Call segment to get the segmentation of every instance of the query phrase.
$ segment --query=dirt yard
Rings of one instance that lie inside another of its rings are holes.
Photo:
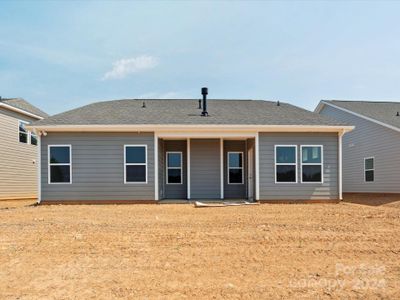
[[[194,208],[188,205],[174,205],[30,206],[26,203],[15,204],[3,202],[0,206],[0,299],[20,299],[51,298],[55,299],[184,298],[267,298],[272,299],[389,298],[400,299],[400,207],[386,206],[373,207],[354,204],[272,205],[214,208]]]

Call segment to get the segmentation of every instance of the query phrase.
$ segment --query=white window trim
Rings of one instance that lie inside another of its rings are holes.
[[[297,184],[298,182],[298,176],[297,171],[298,165],[297,167],[298,161],[297,145],[283,145],[279,144],[281,145],[274,145],[274,162],[275,184]],[[294,165],[295,167],[295,181],[293,182],[289,182],[277,181],[277,166],[279,165]],[[277,148],[279,147],[294,147],[295,149],[295,163],[277,163],[276,159],[277,157]]]
[[[324,150],[323,145],[301,145],[300,148],[300,171],[301,183],[308,184],[323,184],[324,180]],[[320,165],[321,167],[321,181],[317,182],[318,181],[312,182],[303,182],[303,165]],[[303,163],[302,158],[302,151],[303,147],[320,147],[321,149],[321,163]]]
[[[37,143],[36,145],[32,144],[32,135],[36,136],[36,137],[38,141],[38,135],[34,133],[29,130],[26,129],[27,141],[26,143],[21,142],[19,139],[19,134],[23,132],[20,132],[19,127],[20,123],[27,125],[31,124],[27,121],[22,120],[18,119],[18,136],[17,134],[18,141],[19,143],[24,144],[35,146],[37,146]]]
[[[48,145],[48,184],[72,184],[72,146],[69,144],[58,144],[54,145]],[[70,181],[68,182],[51,182],[51,166],[69,166],[70,172]],[[50,160],[50,148],[51,148],[55,147],[68,147],[69,149],[69,163],[51,163]]]
[[[183,184],[183,171],[182,167],[183,163],[183,153],[180,151],[167,151],[166,154],[166,184],[173,185],[178,185]],[[180,182],[178,183],[170,183],[168,179],[168,170],[170,169],[179,169],[180,171]],[[169,167],[168,162],[168,155],[170,154],[179,154],[180,156],[180,166],[178,167]]]
[[[29,132],[29,144],[35,146],[37,146],[38,144],[38,135],[30,131]],[[36,144],[32,144],[32,136],[35,136],[37,141],[37,144],[35,145]]]
[[[20,131],[19,126],[20,128],[20,123],[22,123],[26,125],[29,125],[29,122],[22,120],[18,120],[18,132],[17,139],[18,137],[18,142],[22,144],[30,144],[31,140],[30,135],[30,131],[25,128],[26,129],[26,133],[23,134],[26,134],[27,136],[27,142],[25,143],[21,142],[19,137],[20,133],[23,133],[23,132]]]
[[[375,157],[365,157],[364,160],[364,182],[366,183],[370,183],[375,182]],[[373,171],[374,176],[374,180],[372,181],[367,181],[366,178],[366,171]],[[373,168],[371,169],[366,169],[366,160],[368,159],[373,159]]]
[[[133,145],[124,145],[124,184],[148,184],[148,166],[147,161],[148,163],[147,150],[147,145],[140,145],[137,144]],[[144,147],[145,149],[145,163],[126,163],[126,148],[128,147]],[[145,181],[127,181],[126,174],[126,166],[130,166],[131,165],[143,165],[146,167],[145,172]]]
[[[244,183],[244,152],[238,151],[228,151],[227,154],[227,169],[228,185],[243,185]],[[242,171],[242,175],[241,182],[239,183],[231,183],[230,180],[230,175],[229,170],[231,169],[241,169]],[[242,167],[230,167],[230,159],[229,161],[230,154],[241,154],[242,158]]]

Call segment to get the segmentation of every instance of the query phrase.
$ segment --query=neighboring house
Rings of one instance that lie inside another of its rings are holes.
[[[354,130],[343,137],[343,190],[347,193],[400,193],[400,157],[399,153],[400,145],[400,102],[345,101],[333,100],[322,100],[314,111],[320,114],[333,117],[338,120],[355,126]]]
[[[203,105],[200,100],[118,100],[95,103],[47,118],[31,125],[38,132],[41,149],[41,192],[40,201],[48,203],[75,203],[79,202],[102,203],[152,203],[164,199],[243,199],[267,201],[307,200],[316,201],[335,201],[341,198],[340,173],[340,144],[342,134],[353,128],[333,119],[284,103],[268,101],[238,100],[206,100],[204,91]]]
[[[26,126],[33,121],[41,120],[48,115],[23,99],[18,98],[12,99],[8,99],[0,98],[0,195],[0,199],[12,199],[33,198],[37,197],[38,174],[37,169],[38,148],[37,145],[38,140],[36,135],[26,129]]]

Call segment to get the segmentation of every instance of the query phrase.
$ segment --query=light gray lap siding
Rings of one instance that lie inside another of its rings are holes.
[[[154,138],[153,133],[49,133],[41,138],[41,174],[42,200],[155,200],[154,185]],[[59,144],[71,144],[72,148],[72,184],[48,184],[48,145],[56,145]],[[124,184],[124,145],[147,145],[147,160],[148,184]]]
[[[354,130],[343,135],[343,192],[400,193],[400,187],[399,183],[400,177],[400,133],[393,130],[351,114],[329,106],[325,106],[320,113],[325,115],[331,116],[339,120],[355,126]],[[364,182],[364,157],[375,157],[375,182]]]
[[[233,141],[225,140],[224,143],[224,198],[246,198],[246,181],[247,177],[246,175],[247,165],[246,160],[247,162],[246,155],[246,141]],[[228,152],[243,152],[243,184],[228,184]]]
[[[24,121],[29,123],[36,120],[22,114],[0,107],[0,199],[25,198],[33,198],[37,197],[37,188],[38,184],[37,175],[37,161],[38,147],[34,145],[19,142],[19,120]]]
[[[220,190],[221,188],[220,157],[220,139],[192,139],[190,143],[190,156],[191,196],[192,199],[198,198],[199,199],[213,199],[220,198],[221,194]]]
[[[260,164],[259,168],[260,200],[276,200],[317,199],[321,200],[326,199],[338,199],[338,137],[337,133],[259,133],[259,158]],[[324,152],[323,157],[324,166],[323,177],[323,183],[301,183],[300,164],[301,153],[300,152],[300,145],[323,145]],[[275,183],[274,148],[275,145],[286,145],[298,145],[297,151],[298,157],[297,173],[298,183]]]

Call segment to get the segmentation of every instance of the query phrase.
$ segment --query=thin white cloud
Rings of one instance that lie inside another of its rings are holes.
[[[102,80],[117,79],[122,79],[130,74],[139,72],[154,68],[158,65],[158,59],[155,57],[147,55],[143,55],[137,57],[119,60],[114,62],[112,70],[111,70],[104,74]]]

